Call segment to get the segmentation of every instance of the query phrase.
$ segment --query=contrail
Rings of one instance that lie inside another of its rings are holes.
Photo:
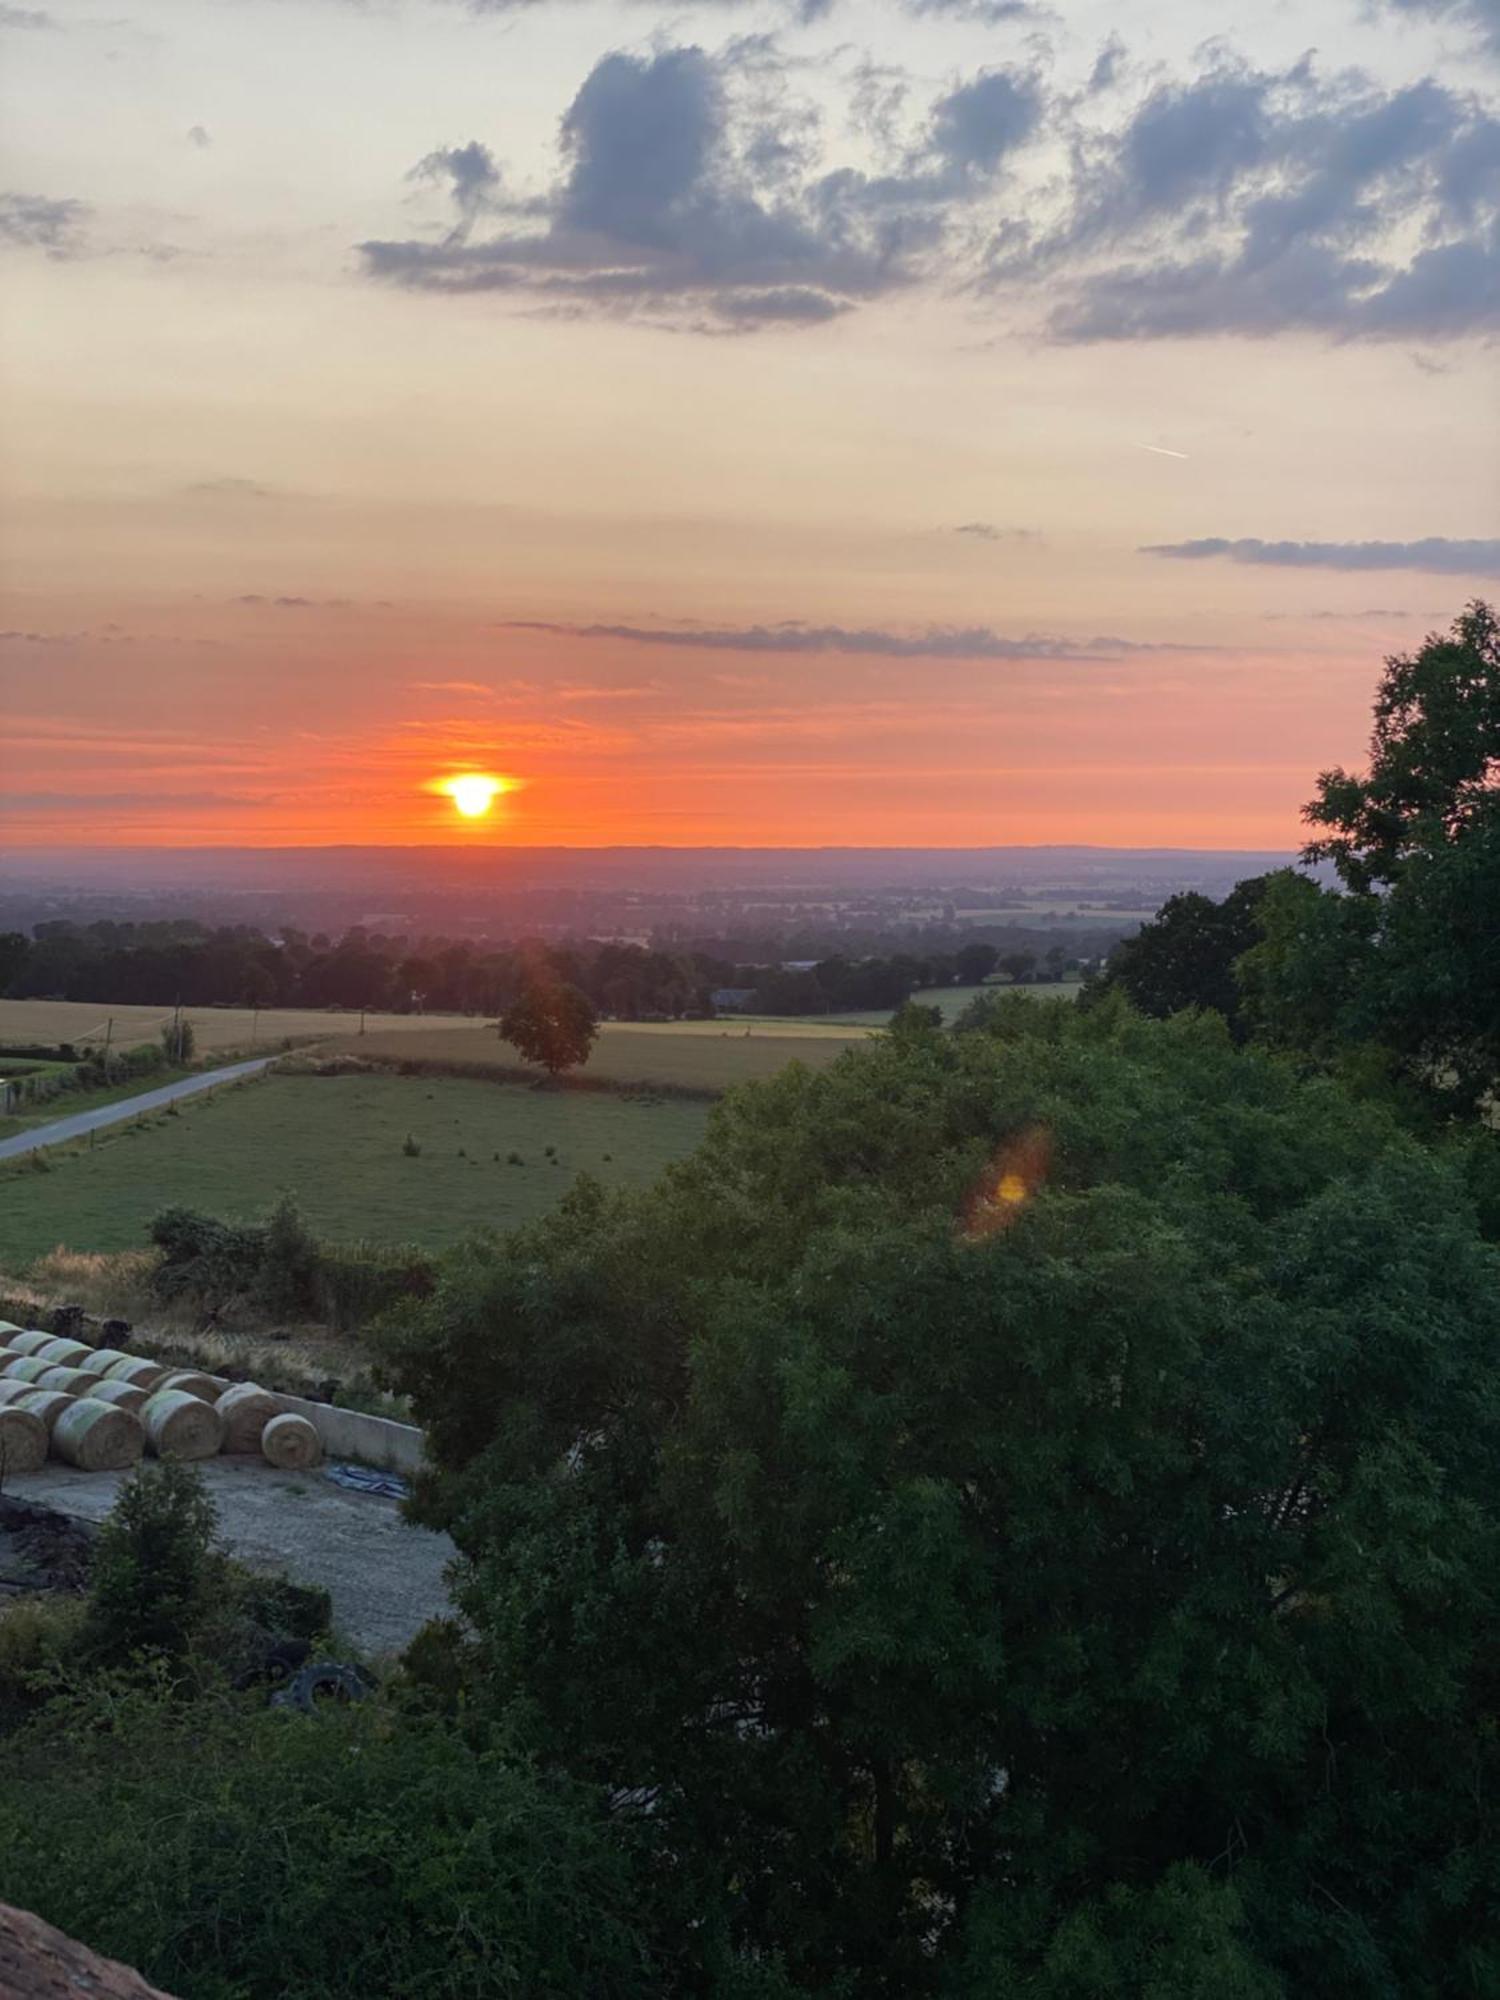
[[[1151,444],[1139,444],[1138,448],[1160,455],[1168,456],[1175,459],[1184,460],[1190,456],[1183,452]]]

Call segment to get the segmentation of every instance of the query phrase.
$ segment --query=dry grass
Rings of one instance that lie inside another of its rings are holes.
[[[121,1049],[157,1040],[173,1010],[154,1007],[43,1000],[0,1000],[0,1045],[45,1043],[102,1044],[108,1022],[113,1020],[112,1045]],[[271,1052],[287,1041],[304,1042],[358,1030],[360,1015],[356,1012],[310,1009],[253,1010],[246,1008],[186,1008],[200,1054],[256,1048]],[[367,1018],[368,1029],[386,1034],[441,1026],[474,1027],[472,1019],[461,1015],[403,1015],[371,1013]]]
[[[97,1318],[120,1317],[131,1321],[130,1351],[172,1366],[248,1378],[271,1390],[318,1398],[330,1382],[339,1384],[339,1397],[357,1407],[401,1415],[395,1402],[381,1397],[370,1384],[371,1352],[354,1338],[314,1327],[204,1326],[200,1309],[164,1305],[151,1294],[148,1283],[156,1252],[86,1253],[57,1249],[35,1262],[24,1280],[0,1275],[0,1291],[12,1315],[29,1306],[39,1324],[57,1306],[75,1303]]]
[[[757,1022],[750,1025],[713,1021],[660,1024],[604,1023],[587,1065],[568,1080],[588,1084],[650,1087],[715,1095],[737,1083],[767,1078],[795,1060],[820,1069],[868,1037],[865,1026],[837,1027],[798,1021]],[[395,1035],[381,1031],[328,1043],[327,1051],[379,1062],[431,1064],[435,1074],[450,1066],[457,1073],[472,1075],[493,1071],[497,1081],[528,1073],[517,1050],[499,1039],[493,1026],[475,1022],[443,1026],[429,1020]]]

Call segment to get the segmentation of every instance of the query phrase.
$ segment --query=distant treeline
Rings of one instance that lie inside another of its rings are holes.
[[[525,941],[503,945],[435,937],[390,936],[356,926],[336,939],[287,927],[273,936],[253,927],[209,928],[190,920],[143,923],[101,921],[85,925],[61,920],[39,923],[31,939],[18,932],[0,936],[0,993],[9,998],[55,998],[107,1005],[296,1007],[499,1014],[538,976],[560,979],[581,989],[600,1013],[620,1020],[712,1015],[715,993],[734,990],[742,1007],[786,1015],[898,1007],[916,990],[982,979],[999,964],[1012,978],[1059,977],[1068,963],[1063,950],[1001,954],[992,945],[972,944],[951,953],[907,954],[860,960],[834,956],[809,967],[749,966],[699,950],[661,950],[630,943],[589,941],[554,946]]]

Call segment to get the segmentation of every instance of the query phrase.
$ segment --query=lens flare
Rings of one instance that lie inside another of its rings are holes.
[[[999,1148],[965,1201],[961,1224],[964,1237],[972,1241],[982,1240],[1010,1227],[1047,1179],[1051,1161],[1051,1135],[1042,1126],[1032,1126],[1014,1135]]]

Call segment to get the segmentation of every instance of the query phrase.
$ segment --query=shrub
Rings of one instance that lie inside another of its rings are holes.
[[[306,1226],[290,1194],[282,1194],[264,1226],[255,1290],[255,1302],[274,1317],[298,1319],[316,1311],[320,1247]]]
[[[406,1157],[419,1157],[421,1153],[421,1145],[409,1131],[403,1142],[401,1150]]]
[[[172,1991],[201,2000],[366,2000],[375,1995],[421,1996],[421,2000],[642,2000],[670,1991],[634,1934],[643,1891],[594,1791],[537,1777],[521,1762],[467,1742],[443,1721],[368,1703],[303,1719],[224,1695],[171,1701],[158,1690],[104,1687],[56,1704],[0,1752],[0,1834],[4,1895]]]
[[[189,1650],[223,1580],[224,1563],[215,1546],[217,1515],[200,1476],[192,1466],[166,1461],[143,1464],[122,1489],[115,1507],[102,1526],[94,1554],[82,1640],[85,1653],[100,1665],[126,1665],[145,1655],[180,1661]]]
[[[177,1205],[160,1212],[150,1224],[150,1238],[162,1254],[150,1280],[154,1291],[164,1300],[195,1299],[214,1309],[254,1289],[260,1274],[264,1231],[252,1227],[227,1223]]]
[[[174,1066],[183,1066],[190,1062],[194,1056],[196,1043],[195,1033],[190,1021],[180,1017],[163,1027],[161,1034],[161,1045],[167,1061]]]
[[[319,1248],[314,1297],[316,1314],[338,1331],[348,1331],[365,1324],[402,1302],[426,1297],[434,1287],[436,1266],[430,1256],[412,1247],[356,1243],[352,1244],[324,1244]]]

